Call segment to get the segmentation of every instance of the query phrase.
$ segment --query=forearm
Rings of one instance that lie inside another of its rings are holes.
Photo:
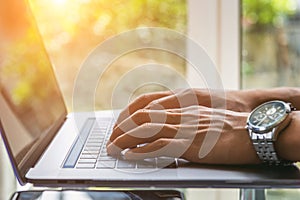
[[[297,110],[300,109],[300,88],[292,87],[279,87],[281,88],[263,89],[242,90],[240,94],[241,101],[245,104],[251,109],[253,109],[259,105],[265,102],[273,100],[281,100],[283,101],[292,103],[293,106],[297,108]]]

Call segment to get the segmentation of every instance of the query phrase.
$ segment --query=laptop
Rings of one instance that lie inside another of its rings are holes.
[[[2,1],[0,11],[0,128],[2,137],[15,174],[20,184],[32,183],[37,186],[60,186],[77,187],[81,186],[120,187],[232,187],[278,186],[285,187],[300,185],[300,174],[297,166],[281,167],[259,166],[260,165],[250,166],[246,165],[240,166],[202,165],[188,162],[184,160],[171,158],[156,158],[139,161],[130,161],[119,158],[114,158],[107,155],[105,145],[119,112],[110,110],[90,112],[78,112],[68,113],[65,105],[64,100],[55,76],[54,70],[46,51],[27,2],[14,0],[8,1]]]

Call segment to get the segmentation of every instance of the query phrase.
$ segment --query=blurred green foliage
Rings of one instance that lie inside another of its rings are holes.
[[[259,27],[269,25],[274,26],[278,26],[281,22],[283,17],[286,16],[294,14],[296,10],[296,1],[294,0],[243,0],[243,16],[245,20],[246,20],[252,25]]]
[[[7,51],[8,55],[8,59],[4,63],[2,67],[2,74],[1,78],[7,85],[8,91],[13,99],[10,99],[14,105],[19,106],[25,108],[25,110],[31,108],[36,103],[42,101],[50,94],[54,93],[52,86],[53,82],[55,81],[52,76],[50,76],[52,72],[50,71],[51,67],[47,56],[44,51],[42,47],[42,42],[36,32],[35,28],[30,25],[26,31],[24,31],[24,36],[18,40],[14,42],[12,42]],[[40,46],[36,44],[41,44]]]
[[[85,39],[86,44],[95,39],[98,42],[106,38],[124,31],[140,27],[163,27],[173,29],[183,33],[186,31],[187,19],[187,5],[186,0],[106,0],[75,0],[71,1],[65,0],[60,0],[61,4],[55,4],[54,2],[43,0],[30,0],[34,14],[37,18],[39,27],[46,42],[53,41],[58,48],[65,43],[70,43],[70,41],[79,41]]]
[[[293,67],[293,63],[297,63],[297,53],[291,44],[296,43],[298,39],[297,32],[299,29],[299,22],[295,20],[299,10],[298,6],[299,2],[298,0],[242,0],[242,69],[242,87],[246,89],[253,88],[264,87],[293,86],[297,85],[297,80],[291,75],[296,74],[292,71],[298,67]]]
[[[83,61],[92,50],[104,41],[121,33],[130,30],[141,27],[157,27],[168,28],[179,32],[185,35],[187,28],[187,0],[80,0],[29,0],[33,13],[35,17],[49,56],[54,66],[68,109],[72,112],[73,85],[76,79],[77,72],[80,68]],[[107,70],[107,75],[100,76],[105,84],[101,84],[101,97],[97,98],[96,106],[100,109],[106,109],[111,107],[110,95],[121,76],[138,65],[151,62],[163,63],[164,65],[171,66],[183,74],[187,65],[184,60],[167,52],[146,49],[133,52],[124,56],[108,66],[98,66],[112,70]],[[171,45],[175,45],[182,49],[186,48],[184,40],[180,43],[176,39],[158,36],[155,38],[150,34],[140,35],[142,43],[150,38],[161,44]],[[123,48],[121,41],[120,44],[111,48],[113,49]],[[89,110],[83,103],[82,110]],[[107,50],[107,55],[115,52]],[[125,41],[130,43],[130,38]],[[141,77],[135,77],[136,80]]]
[[[160,26],[169,28],[174,29],[185,30],[186,22],[186,0],[163,0],[165,1],[157,0],[107,0],[105,1],[90,1],[90,3],[86,4],[84,9],[81,11],[84,13],[90,13],[90,22],[96,23],[101,17],[104,12],[109,18],[108,27],[116,30],[121,31],[125,29],[130,29],[135,28],[141,26]]]

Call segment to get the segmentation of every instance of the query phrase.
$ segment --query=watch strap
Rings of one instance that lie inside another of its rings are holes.
[[[278,156],[274,147],[274,142],[271,138],[267,138],[266,135],[270,134],[274,131],[273,129],[270,133],[262,134],[258,134],[251,131],[253,130],[250,130],[250,134],[252,141],[254,147],[259,158],[263,163],[271,165],[288,165],[292,164],[292,162],[280,159]]]

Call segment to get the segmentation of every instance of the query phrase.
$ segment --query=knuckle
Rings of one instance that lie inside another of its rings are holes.
[[[140,95],[137,99],[137,100],[142,101],[144,101],[148,99],[150,95],[148,94],[144,94]]]
[[[155,146],[160,147],[160,148],[165,146],[169,143],[167,139],[163,138],[161,138],[159,139],[154,142]]]
[[[160,102],[160,100],[158,99],[154,100],[149,104],[159,104]]]
[[[139,117],[145,116],[145,113],[146,115],[148,111],[145,109],[141,109],[137,110],[134,114],[134,116]]]
[[[141,130],[145,131],[151,129],[152,125],[151,127],[151,123],[147,122],[143,123],[140,127]]]
[[[135,122],[140,124],[143,123],[147,122],[149,113],[149,111],[145,109],[139,109],[141,110],[137,110],[133,115],[132,118]]]
[[[154,100],[150,102],[150,103],[146,106],[150,108],[159,103],[159,101],[158,100]]]
[[[164,109],[163,105],[162,104],[160,99],[158,99],[151,101],[147,106],[147,108],[152,109]]]

